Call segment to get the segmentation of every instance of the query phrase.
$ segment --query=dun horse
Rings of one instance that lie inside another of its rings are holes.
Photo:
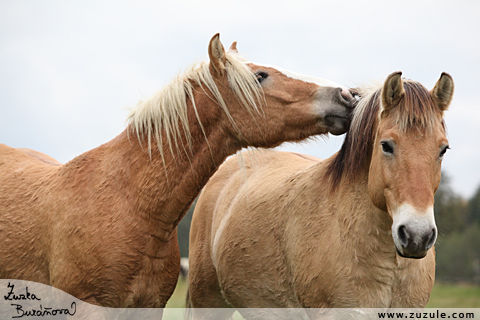
[[[192,222],[190,245],[189,296],[193,308],[226,308],[231,305],[237,308],[347,308],[422,307],[426,305],[434,282],[435,263],[433,246],[437,235],[433,209],[434,195],[439,185],[442,159],[448,147],[442,115],[451,101],[454,85],[450,76],[444,72],[431,92],[418,83],[401,79],[401,72],[390,74],[382,87],[365,93],[354,111],[352,122],[340,152],[325,160],[292,153],[266,151],[253,157],[243,156],[243,163],[236,158],[229,159],[208,182],[197,203]],[[209,310],[202,312],[201,317],[209,317]],[[234,311],[229,308],[225,317]]]
[[[180,272],[180,263],[176,226],[211,175],[228,156],[247,146],[272,147],[286,141],[297,141],[316,134],[340,134],[346,131],[353,98],[349,91],[330,81],[300,76],[247,62],[239,56],[235,44],[226,53],[217,34],[210,41],[208,49],[210,61],[198,64],[179,76],[150,99],[140,102],[130,115],[126,130],[111,141],[81,155],[62,165],[46,155],[29,150],[20,150],[0,144],[0,278],[23,279],[51,285],[63,290],[84,301],[107,307],[163,307],[174,290]]]

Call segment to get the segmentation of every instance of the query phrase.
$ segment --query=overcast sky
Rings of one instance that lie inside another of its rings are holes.
[[[443,70],[453,75],[456,86],[454,99],[446,118],[451,149],[444,159],[443,168],[451,177],[453,190],[465,197],[470,197],[480,184],[480,150],[477,143],[480,135],[480,105],[477,96],[480,86],[480,0],[393,1],[383,0],[359,1],[252,1],[248,0],[202,1],[20,1],[6,0],[0,2],[0,142],[15,147],[31,148],[45,153],[63,162],[112,139],[124,129],[127,110],[165,85],[172,77],[195,61],[207,58],[208,40],[219,31],[225,47],[236,40],[241,53],[252,61],[280,66],[293,71],[329,79],[347,86],[373,81],[383,81],[390,72],[401,70],[404,76],[432,88]],[[330,156],[340,148],[343,136],[296,146],[288,145],[282,149],[294,150],[323,158]]]

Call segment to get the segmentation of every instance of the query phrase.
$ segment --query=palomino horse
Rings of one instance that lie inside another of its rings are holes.
[[[130,114],[127,129],[111,141],[81,155],[62,165],[46,155],[30,150],[19,150],[0,144],[0,277],[6,279],[23,279],[51,285],[87,302],[107,307],[163,307],[174,290],[180,272],[180,259],[177,240],[176,226],[211,175],[228,156],[247,146],[272,147],[286,141],[297,141],[312,135],[328,133],[340,134],[347,130],[352,97],[349,91],[327,80],[297,77],[273,68],[246,62],[238,54],[235,45],[226,53],[217,34],[210,41],[208,49],[210,61],[198,64],[179,76],[150,99],[140,102]]]
[[[355,109],[352,122],[341,150],[327,160],[297,154],[271,151],[259,152],[254,157],[232,158],[222,165],[205,187],[197,203],[192,222],[190,240],[189,299],[193,308],[226,308],[230,305],[239,308],[347,308],[422,307],[426,305],[434,282],[435,263],[433,246],[437,236],[433,208],[434,195],[439,185],[442,159],[448,147],[442,115],[451,101],[454,85],[450,76],[444,72],[431,92],[418,83],[402,79],[398,71],[388,77],[383,87],[365,94]],[[227,317],[235,310],[229,309],[223,314]],[[209,318],[206,310],[200,317]]]

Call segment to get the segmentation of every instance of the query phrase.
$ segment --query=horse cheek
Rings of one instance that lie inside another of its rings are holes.
[[[370,167],[368,183],[368,189],[371,201],[378,208],[383,211],[387,211],[386,197],[384,193],[385,187],[384,175],[379,165],[375,165],[375,159],[373,159]]]

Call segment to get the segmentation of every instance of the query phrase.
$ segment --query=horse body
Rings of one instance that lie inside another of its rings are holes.
[[[229,159],[218,172],[229,176],[224,181],[214,176],[197,203],[199,210],[195,212],[192,222],[192,244],[198,242],[198,232],[209,239],[199,251],[196,244],[191,250],[191,278],[193,307],[208,307],[212,296],[201,291],[209,285],[194,283],[198,279],[205,277],[203,267],[195,264],[196,260],[210,261],[226,300],[235,307],[243,308],[328,307],[393,307],[426,303],[433,281],[431,268],[434,263],[434,252],[421,260],[408,260],[397,256],[391,233],[391,219],[386,219],[380,210],[367,201],[368,197],[363,184],[343,188],[334,196],[330,195],[329,190],[318,185],[329,162],[303,159],[294,154],[279,152],[267,152],[252,159],[245,155],[245,169],[238,163],[238,159]],[[419,296],[405,295],[400,290],[410,291],[406,286],[418,286],[427,281],[424,292]],[[211,227],[207,224],[200,227],[197,222],[205,220],[207,216],[211,219]],[[351,217],[353,211],[365,210],[367,214]],[[212,190],[220,191],[210,206]],[[322,199],[320,204],[311,198]],[[213,234],[208,235],[209,228]]]
[[[24,156],[21,162],[22,152],[2,145],[2,155],[9,153],[15,161],[6,161],[2,167],[1,201],[6,209],[2,214],[2,237],[6,244],[1,248],[0,276],[4,278],[23,279],[52,285],[69,293],[82,300],[105,306],[160,306],[166,302],[174,288],[177,277],[176,270],[178,246],[176,242],[176,229],[166,230],[167,221],[151,221],[145,208],[147,199],[141,190],[142,185],[133,183],[136,174],[149,174],[153,180],[155,176],[141,170],[148,160],[132,154],[120,154],[129,143],[125,133],[116,139],[84,154],[61,166],[52,166]],[[171,238],[163,239],[162,229]],[[128,160],[136,160],[133,164]]]
[[[209,44],[210,63],[204,63],[180,76],[151,99],[140,102],[130,115],[126,130],[112,140],[61,165],[52,158],[35,151],[0,146],[0,243],[0,277],[8,279],[22,279],[52,285],[87,302],[108,307],[163,307],[174,290],[179,275],[180,265],[176,226],[209,178],[228,156],[247,146],[270,147],[287,140],[297,141],[314,134],[345,131],[351,107],[348,99],[353,97],[340,87],[329,87],[290,78],[273,69],[244,62],[238,55],[235,45],[226,53],[216,34]]]
[[[433,92],[433,99],[417,100],[418,94],[428,96],[427,90],[413,82],[405,82],[404,105],[379,104],[379,90],[369,96],[371,104],[360,102],[355,111],[353,122],[340,152],[325,161],[289,153],[269,151],[250,157],[245,153],[243,165],[237,158],[229,159],[210,180],[198,200],[192,221],[190,244],[189,297],[193,308],[224,307],[231,305],[237,308],[288,308],[293,307],[322,308],[327,307],[348,308],[425,307],[434,283],[435,262],[432,246],[437,233],[429,209],[433,204],[433,195],[438,187],[441,160],[447,144],[441,115],[452,98],[453,83],[448,75],[443,75]],[[403,85],[398,74],[389,76],[382,91],[384,96],[400,95],[403,88],[396,87],[391,95],[386,93],[394,83]],[[439,87],[446,92],[442,100],[434,105]],[[412,90],[415,97],[412,110],[404,106],[411,103]],[[208,318],[209,313],[205,312],[198,318]],[[387,142],[395,146],[391,149],[383,145]]]

